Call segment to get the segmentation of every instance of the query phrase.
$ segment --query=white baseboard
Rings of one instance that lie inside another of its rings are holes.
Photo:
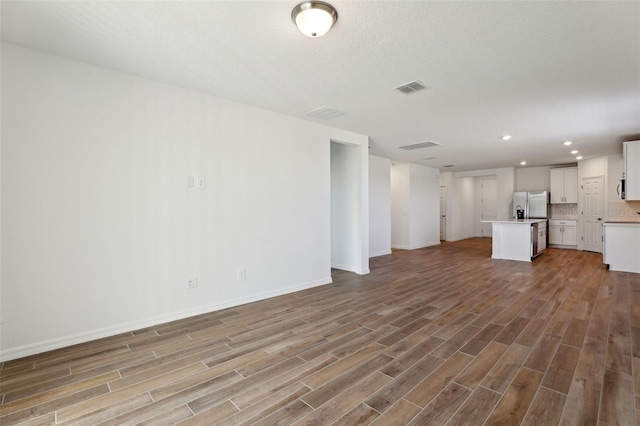
[[[450,242],[454,242],[463,240],[467,239],[476,238],[472,236],[467,236],[465,237],[460,237],[448,238],[444,241]]]
[[[413,245],[406,246],[402,245],[392,245],[392,249],[412,250],[429,247],[437,245],[441,244],[440,243],[439,239],[437,242],[421,243]]]
[[[391,250],[387,250],[389,251],[386,251],[370,253],[369,257],[371,258],[380,256],[392,254]]]
[[[361,275],[365,275],[370,273],[370,272],[369,268],[363,269],[355,267],[344,265],[336,264],[332,263],[331,266],[332,269],[337,269],[352,272]]]
[[[198,315],[238,306],[307,289],[332,283],[331,276],[314,281],[300,284],[271,291],[264,292],[245,297],[234,299],[219,303],[207,305],[156,316],[137,321],[130,322],[81,333],[71,335],[0,351],[0,362],[8,361],[14,359],[36,354],[94,340],[112,336]]]

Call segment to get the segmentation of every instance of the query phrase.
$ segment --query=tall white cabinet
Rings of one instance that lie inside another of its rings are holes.
[[[624,168],[626,183],[626,198],[624,199],[631,201],[640,200],[640,141],[632,141],[623,143],[624,163]]]
[[[550,170],[550,204],[567,204],[571,203],[576,204],[578,203],[578,168],[558,168]]]

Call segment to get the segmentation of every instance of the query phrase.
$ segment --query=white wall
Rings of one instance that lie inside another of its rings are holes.
[[[361,191],[360,184],[360,163],[359,146],[344,144],[332,141],[330,145],[331,171],[331,267],[339,269],[360,273],[359,226],[359,195]]]
[[[607,173],[608,167],[608,158],[605,156],[586,160],[583,160],[578,163],[578,185],[580,186],[583,178],[588,177],[594,177],[608,174]]]
[[[473,177],[490,176],[495,175],[497,180],[497,216],[498,220],[506,220],[511,219],[512,213],[511,206],[515,185],[514,168],[502,168],[500,169],[492,169],[471,171],[459,172],[454,172],[454,177],[458,178],[463,177]]]
[[[487,236],[492,234],[492,224],[483,224],[482,221],[484,218],[483,205],[486,200],[483,200],[483,186],[486,181],[497,181],[497,177],[494,175],[489,175],[487,176],[483,176],[475,177],[473,182],[474,192],[474,197],[473,212],[474,210],[473,220],[474,226],[473,233],[475,237],[484,237],[483,231],[485,229]],[[497,206],[497,195],[496,193],[496,208]]]
[[[409,163],[396,163],[391,166],[390,182],[391,190],[391,246],[394,248],[402,248],[407,249],[410,245],[410,169]]]
[[[410,217],[410,248],[413,249],[431,246],[440,244],[439,221],[439,208],[440,189],[439,170],[433,168],[412,164],[410,166],[410,192],[411,196]]]
[[[474,178],[468,177],[456,178],[458,182],[458,192],[460,195],[459,206],[460,210],[456,216],[462,224],[462,226],[459,231],[459,238],[461,239],[473,237],[474,233],[475,212],[473,203],[474,183]]]
[[[550,191],[550,166],[543,166],[541,167],[534,167],[520,168],[516,169],[515,191]]]
[[[400,163],[392,166],[391,171],[392,227],[391,243],[393,248],[406,249],[410,250],[439,244],[439,193],[440,189],[439,170],[414,164]]]
[[[390,173],[391,163],[389,159],[373,156],[369,156],[369,253],[370,257],[391,254],[391,194]]]
[[[2,328],[0,360],[16,357],[330,282],[330,139],[361,145],[361,188],[358,223],[362,271],[368,270],[368,137],[242,105],[198,93],[2,43],[2,213]],[[207,177],[205,189],[186,188],[188,175]],[[185,290],[186,277],[199,276],[198,289]],[[240,268],[246,269],[246,281],[236,280]]]
[[[473,237],[474,235],[474,178],[470,177],[455,178],[452,172],[441,172],[440,179],[441,185],[447,186],[447,200],[446,213],[447,217],[446,234],[447,241],[456,241]]]

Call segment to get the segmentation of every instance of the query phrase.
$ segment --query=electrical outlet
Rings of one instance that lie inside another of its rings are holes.
[[[198,286],[198,278],[196,277],[191,277],[186,279],[186,288],[189,289],[197,288]]]
[[[206,177],[204,176],[197,176],[196,183],[198,189],[204,189],[206,186]]]
[[[243,269],[238,269],[237,277],[238,281],[242,281],[246,280],[246,269],[242,268]]]
[[[195,186],[195,176],[187,176],[187,187],[190,188],[194,188]]]

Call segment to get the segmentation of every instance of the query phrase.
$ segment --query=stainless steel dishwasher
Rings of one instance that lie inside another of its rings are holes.
[[[538,239],[538,223],[532,223],[531,226],[531,257],[532,259],[536,257],[540,254],[539,250]]]

